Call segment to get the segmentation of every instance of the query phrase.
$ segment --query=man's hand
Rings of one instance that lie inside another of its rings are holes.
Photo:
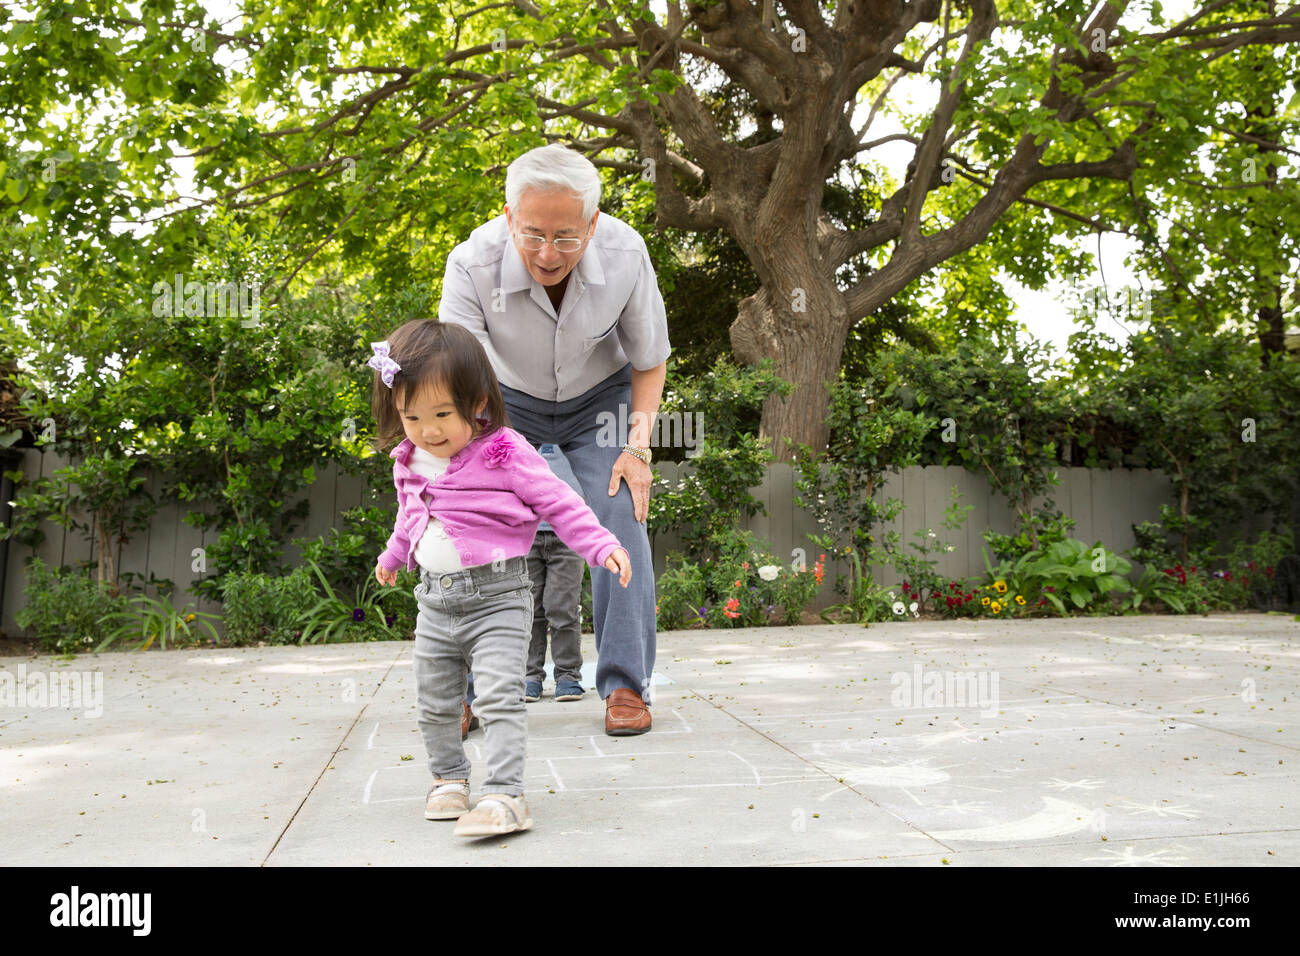
[[[645,522],[648,515],[648,503],[653,476],[651,466],[632,455],[620,452],[613,467],[608,491],[610,496],[617,494],[620,478],[627,483],[633,499],[635,519],[639,522]]]
[[[619,580],[622,587],[627,587],[631,577],[631,570],[630,557],[625,549],[619,548],[610,554],[605,563],[605,567],[609,570],[619,574]]]

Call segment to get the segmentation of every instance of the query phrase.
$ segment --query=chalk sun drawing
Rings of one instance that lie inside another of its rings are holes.
[[[1108,848],[1102,851],[1106,856],[1084,858],[1084,863],[1093,861],[1107,863],[1113,867],[1131,867],[1152,865],[1157,866],[1173,867],[1178,865],[1174,861],[1184,861],[1188,858],[1181,856],[1164,856],[1173,850],[1157,850],[1144,854],[1137,854],[1132,846],[1127,846],[1121,851],[1117,849]]]
[[[1161,806],[1153,800],[1151,804],[1142,804],[1130,801],[1125,801],[1120,805],[1130,810],[1132,815],[1140,815],[1146,813],[1152,813],[1158,817],[1175,816],[1187,818],[1195,818],[1200,816],[1200,812],[1183,805],[1177,805]]]

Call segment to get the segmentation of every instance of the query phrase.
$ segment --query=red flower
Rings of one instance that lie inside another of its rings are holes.
[[[742,564],[742,568],[746,570],[747,570],[751,567],[750,566],[748,562],[743,562]]]
[[[1266,575],[1273,576],[1274,572],[1274,569],[1271,565],[1265,568]]]
[[[739,603],[737,599],[733,598],[727,602],[724,612],[725,615],[731,618],[737,618],[741,615],[737,611],[738,605]]]

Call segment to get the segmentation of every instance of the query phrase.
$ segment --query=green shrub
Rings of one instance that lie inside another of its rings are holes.
[[[94,649],[106,635],[109,616],[127,608],[125,599],[111,595],[107,588],[80,571],[50,568],[37,556],[26,564],[25,606],[14,615],[18,626],[32,631],[42,653],[66,653]]]
[[[1089,612],[1117,610],[1109,594],[1132,591],[1128,577],[1132,565],[1117,554],[1104,548],[1099,541],[1091,546],[1078,539],[1070,538],[1039,551],[1031,551],[1013,562],[1004,562],[995,569],[984,550],[989,583],[1008,596],[1001,603],[1018,595],[1024,598],[1027,605],[1050,604],[1062,615],[1067,615],[1067,600],[1073,610]]]
[[[393,529],[394,512],[393,508],[363,506],[344,510],[340,516],[342,528],[336,526],[329,528],[327,534],[313,539],[296,537],[292,542],[301,548],[304,561],[318,565],[332,589],[351,588],[359,581],[372,577],[378,556],[384,551]]]
[[[349,596],[346,591],[336,591],[328,582],[319,566],[309,561],[308,565],[320,585],[323,595],[317,594],[315,603],[299,615],[296,621],[299,631],[298,643],[344,642],[403,639],[409,632],[397,614],[386,609],[385,601],[400,601],[403,594],[408,593],[413,604],[414,598],[410,583],[410,571],[399,571],[398,583],[392,586],[380,585],[373,576],[364,577]]]
[[[1045,549],[1053,544],[1067,540],[1069,530],[1076,526],[1074,519],[1065,516],[1058,509],[1042,507],[1034,510],[1026,527],[1022,524],[1022,529],[1016,535],[1005,535],[989,530],[982,532],[981,536],[999,561],[1014,561],[1032,551]]]
[[[185,611],[177,611],[171,601],[169,592],[164,592],[158,597],[151,597],[141,592],[128,597],[129,609],[108,615],[104,620],[105,625],[112,625],[95,651],[99,652],[124,639],[140,638],[135,650],[146,650],[156,642],[165,650],[169,640],[173,645],[198,643],[201,639],[200,628],[206,628],[214,645],[217,641],[217,633],[212,622],[220,616],[193,609],[187,604]]]
[[[715,556],[696,563],[676,552],[670,558],[670,565],[658,580],[658,614],[661,627],[668,628],[705,625],[713,627],[745,627],[799,623],[801,613],[814,596],[824,574],[821,562],[814,568],[785,566],[766,548],[757,546],[752,532],[733,529],[711,536],[708,543]]]
[[[707,616],[706,606],[707,600],[704,570],[702,565],[691,562],[678,552],[668,557],[668,565],[657,581],[657,621],[660,628],[668,630],[694,625],[703,625]]]
[[[222,583],[223,613],[227,643],[236,646],[262,641],[271,644],[296,643],[301,636],[301,618],[320,600],[311,575],[307,567],[298,567],[288,574],[274,575],[258,572],[232,572],[224,576]]]
[[[757,408],[771,394],[787,395],[793,387],[772,373],[770,358],[752,367],[737,367],[724,357],[706,375],[688,379],[671,378],[659,411],[662,416],[675,412],[687,417],[699,413],[707,418],[708,436],[696,435],[696,446],[688,462],[692,467],[672,486],[656,474],[649,505],[648,527],[653,543],[655,533],[677,532],[685,558],[697,564],[711,555],[709,541],[766,509],[748,490],[763,483],[767,464],[774,458],[766,440],[742,429],[747,409]],[[678,449],[664,449],[663,460],[671,460]]]

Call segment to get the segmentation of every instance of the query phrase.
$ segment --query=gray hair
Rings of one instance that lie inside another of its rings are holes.
[[[582,217],[585,222],[590,221],[597,211],[601,195],[601,182],[596,167],[582,154],[559,143],[553,143],[546,146],[535,148],[516,158],[507,168],[505,190],[506,202],[513,210],[517,210],[523,194],[526,190],[556,191],[565,190],[577,193],[582,203]]]

